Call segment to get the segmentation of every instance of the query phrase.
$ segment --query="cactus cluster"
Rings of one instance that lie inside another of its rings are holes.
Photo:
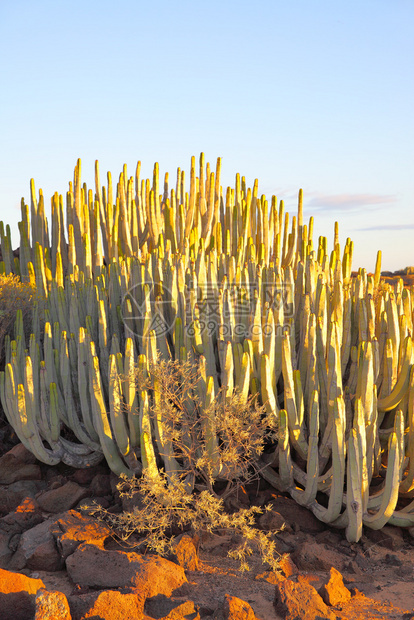
[[[314,245],[312,217],[304,224],[301,190],[296,215],[285,213],[283,201],[258,195],[258,181],[250,189],[238,174],[234,186],[224,193],[220,184],[220,158],[213,173],[201,154],[198,173],[192,157],[189,188],[187,193],[184,172],[178,168],[175,186],[170,188],[167,174],[161,190],[157,163],[151,180],[140,179],[140,162],[133,177],[128,178],[125,165],[114,192],[110,173],[102,188],[96,163],[95,192],[81,184],[81,166],[79,160],[65,200],[57,193],[52,197],[51,228],[46,217],[43,194],[36,195],[32,180],[30,209],[22,200],[19,259],[13,256],[10,229],[0,223],[3,274],[15,273],[37,286],[31,338],[26,343],[20,312],[16,317],[14,335],[5,340],[6,369],[0,375],[0,399],[6,415],[22,442],[43,462],[88,466],[105,457],[113,472],[139,475],[144,467],[156,477],[161,463],[168,476],[180,473],[180,464],[166,435],[162,415],[150,418],[150,401],[163,394],[138,388],[134,368],[148,374],[156,359],[190,361],[201,368],[196,397],[206,412],[217,398],[231,399],[235,393],[242,403],[254,395],[265,407],[270,425],[277,431],[277,444],[267,446],[259,464],[263,477],[274,487],[289,494],[325,522],[345,529],[348,540],[359,541],[363,525],[378,529],[386,523],[414,526],[414,420],[413,291],[404,287],[401,280],[391,287],[380,280],[381,256],[379,251],[374,276],[362,269],[351,275],[353,244],[349,238],[341,252],[337,224],[331,253],[325,236]],[[213,478],[226,478],[214,416],[208,414],[205,435]]]

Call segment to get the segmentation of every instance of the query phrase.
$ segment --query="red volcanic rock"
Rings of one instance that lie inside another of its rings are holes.
[[[279,570],[277,572],[273,571],[266,571],[263,573],[259,574],[254,578],[257,580],[264,580],[275,585],[280,582],[298,573],[298,569],[292,560],[290,556],[286,555],[279,560],[278,566]]]
[[[287,579],[276,585],[274,604],[277,613],[281,615],[287,620],[315,620],[319,618],[326,620],[336,620],[336,616],[326,605],[314,587],[304,580],[297,583]]]
[[[288,578],[293,575],[298,573],[298,569],[294,562],[293,561],[290,556],[286,555],[281,558],[281,559],[279,563],[279,568],[284,577]]]
[[[0,485],[0,514],[5,515],[12,511],[14,511],[26,497],[30,497],[34,498],[38,493],[46,487],[45,481],[40,480],[20,480],[6,486]]]
[[[194,605],[193,601],[186,601],[186,602],[179,604],[171,609],[168,613],[160,618],[157,613],[155,617],[159,618],[159,620],[200,620],[200,616]],[[144,620],[148,619],[152,616],[146,616]]]
[[[364,534],[371,542],[394,551],[401,549],[405,545],[402,529],[391,525],[385,525],[380,530],[376,530],[369,528],[365,528]]]
[[[38,504],[44,511],[52,513],[58,513],[67,511],[75,506],[88,495],[88,490],[80,486],[74,482],[70,481],[62,486],[46,491],[37,497]]]
[[[30,463],[36,463],[37,459],[21,442],[9,450],[7,454],[11,454],[17,458],[20,462],[29,464]]]
[[[174,590],[187,582],[183,568],[172,562],[158,556],[143,556],[135,552],[107,551],[94,545],[82,543],[73,554],[67,558],[66,563],[68,573],[73,582],[85,586],[109,588],[129,587],[141,597],[143,606],[146,598],[161,594],[169,597]]]
[[[0,520],[0,527],[10,526],[14,530],[24,531],[38,524],[44,520],[39,506],[34,498],[27,497],[16,507],[15,511],[11,512]]]
[[[85,542],[90,543],[102,548],[105,540],[111,533],[109,527],[93,518],[82,514],[74,510],[70,510],[56,520],[52,528],[52,533],[56,540],[57,546],[63,558],[65,559],[74,552],[79,545]]]
[[[267,571],[264,572],[260,574],[258,574],[255,578],[255,580],[263,580],[275,585],[281,581],[284,581],[287,577],[283,576],[281,572]]]
[[[91,482],[97,474],[105,473],[106,471],[105,467],[100,464],[93,466],[83,469],[76,469],[70,477],[70,479],[77,483],[81,485],[86,485],[91,483]]]
[[[345,587],[341,573],[332,567],[330,571],[330,577],[328,583],[324,585],[319,589],[319,593],[326,604],[331,606],[335,606],[347,603],[351,597],[350,591]]]
[[[22,532],[29,529],[42,522],[43,518],[39,507],[33,498],[27,497],[23,501],[15,510],[4,517],[0,519],[0,567],[5,568],[9,568],[9,563],[18,545]]]
[[[188,534],[184,534],[176,539],[173,544],[173,559],[182,567],[186,570],[193,571],[197,571],[199,568],[199,561],[196,548],[192,538]]]
[[[152,620],[152,618],[157,618],[157,620],[200,620],[200,615],[193,601],[185,600],[185,598],[181,596],[177,598],[160,595],[161,596],[154,596],[145,601],[144,614],[144,620]]]
[[[4,569],[8,568],[9,564],[14,552],[12,549],[13,544],[12,539],[17,535],[11,531],[5,531],[2,529],[0,529],[0,567]]]
[[[41,588],[45,588],[42,579],[33,579],[21,574],[0,569],[0,618],[16,620],[27,620],[34,617],[35,611],[35,599],[37,591]]]
[[[41,473],[40,466],[34,463],[27,463],[22,461],[10,452],[8,452],[0,458],[0,484],[11,484],[20,480],[41,480]]]
[[[337,551],[331,547],[316,542],[304,541],[291,555],[293,561],[300,571],[328,571],[334,566],[337,570],[342,570],[345,559],[343,553]]]
[[[278,513],[286,523],[287,531],[292,531],[290,530],[307,532],[313,534],[324,531],[326,527],[312,512],[305,507],[298,504],[293,499],[284,497],[276,497],[272,502],[272,512]],[[262,516],[264,517],[266,513]]]
[[[143,616],[143,604],[139,596],[134,593],[124,593],[114,590],[107,590],[99,592],[93,592],[81,595],[68,597],[72,620],[100,619],[111,620],[142,620]]]
[[[45,589],[40,589],[37,593],[35,601],[35,613],[34,620],[71,620],[71,614],[67,598],[62,592],[54,591],[49,591]]]
[[[275,510],[270,510],[264,512],[259,519],[259,524],[261,528],[266,531],[280,531],[284,530],[292,533],[292,527],[288,524],[286,520],[280,513]]]
[[[24,532],[21,536],[17,550],[9,564],[10,568],[19,570],[26,567],[36,570],[56,571],[62,569],[63,565],[63,561],[58,550],[54,539],[52,535],[51,530],[53,523],[52,518],[47,520]]]
[[[99,473],[95,475],[90,484],[89,491],[92,496],[99,497],[104,497],[112,494],[112,492],[109,474]]]
[[[226,593],[220,620],[258,620],[253,610],[249,604],[241,599],[227,594]]]

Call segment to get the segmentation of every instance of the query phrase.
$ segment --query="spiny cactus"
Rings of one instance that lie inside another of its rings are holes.
[[[204,455],[212,481],[235,475],[224,459],[225,433],[218,423],[216,404],[237,398],[241,408],[253,398],[265,407],[267,425],[277,433],[278,442],[268,443],[256,464],[267,481],[313,511],[320,520],[345,529],[349,541],[359,540],[363,526],[380,529],[386,522],[409,527],[414,524],[414,450],[413,291],[398,281],[394,287],[381,282],[381,253],[372,277],[363,269],[352,276],[353,243],[348,239],[341,253],[337,224],[331,254],[325,236],[313,243],[313,218],[304,224],[302,194],[300,190],[297,216],[286,214],[283,202],[259,196],[257,181],[248,189],[244,177],[236,176],[235,187],[223,191],[220,185],[221,160],[213,173],[202,154],[197,177],[195,158],[191,159],[190,186],[186,193],[184,172],[179,168],[175,188],[170,188],[167,174],[161,190],[158,163],[151,179],[140,179],[140,163],[130,179],[125,166],[114,189],[110,173],[101,188],[98,162],[95,169],[95,193],[82,184],[79,160],[65,201],[56,193],[52,199],[51,226],[46,217],[42,192],[37,199],[32,181],[30,210],[23,200],[19,260],[13,260],[10,229],[1,224],[2,274],[19,273],[23,279],[36,284],[38,296],[32,319],[32,335],[26,343],[18,316],[14,335],[5,340],[6,368],[0,376],[0,398],[7,416],[23,443],[45,462],[87,466],[104,456],[115,473],[140,474],[144,468],[156,478],[162,466],[170,480],[188,475],[182,451],[179,455],[162,411],[173,405],[150,375],[156,361],[194,364],[201,376],[193,394],[183,388],[187,405],[196,397],[203,422],[197,450]],[[136,368],[150,381],[137,384]],[[189,491],[195,483],[195,472],[186,480]],[[318,492],[327,494],[327,502],[319,503]],[[182,441],[188,441],[188,422]]]

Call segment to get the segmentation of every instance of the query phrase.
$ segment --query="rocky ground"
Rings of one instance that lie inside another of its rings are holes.
[[[279,573],[267,571],[257,554],[250,559],[251,571],[240,574],[237,562],[228,559],[227,553],[236,544],[230,535],[207,535],[197,539],[185,534],[178,538],[174,555],[167,559],[149,554],[145,555],[120,547],[106,526],[81,511],[80,507],[94,499],[112,511],[121,511],[125,506],[116,489],[117,478],[103,464],[87,470],[76,470],[65,466],[49,467],[40,463],[10,436],[5,426],[0,433],[0,618],[4,620],[87,619],[123,620],[130,619],[155,620],[312,620],[379,619],[408,620],[414,616],[414,532],[387,526],[380,531],[366,530],[359,544],[348,544],[343,533],[325,526],[307,510],[263,483],[247,489],[238,500],[242,506],[272,504],[272,510],[258,518],[258,527],[273,532],[279,553],[285,556]]]

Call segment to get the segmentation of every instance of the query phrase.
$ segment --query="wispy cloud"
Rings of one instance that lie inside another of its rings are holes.
[[[414,229],[414,223],[412,224],[402,224],[378,225],[362,228],[354,229],[360,231],[364,231],[397,230],[410,230]]]
[[[363,209],[375,210],[387,205],[394,203],[397,199],[397,195],[381,194],[338,194],[328,195],[320,193],[316,193],[307,201],[305,193],[305,199],[306,209],[312,209],[315,211],[325,211],[346,212],[357,211]]]

